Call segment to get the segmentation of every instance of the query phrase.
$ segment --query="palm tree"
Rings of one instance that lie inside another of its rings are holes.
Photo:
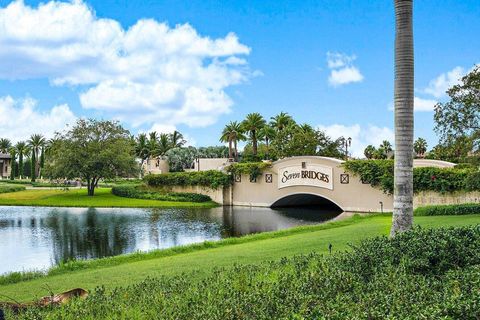
[[[141,167],[143,171],[143,165],[145,161],[149,158],[150,153],[147,135],[143,133],[142,133],[140,134],[139,134],[135,141],[135,151],[136,155],[141,161]],[[141,175],[144,172],[142,171]]]
[[[293,122],[294,122],[291,116],[284,112],[280,112],[279,114],[273,117],[271,117],[271,119],[270,123],[272,127],[279,131],[283,130],[286,126]]]
[[[393,150],[392,145],[388,140],[383,140],[379,147],[379,151],[380,149],[382,154],[383,152],[383,156],[382,158],[386,159],[390,158],[391,154]]]
[[[165,133],[161,133],[158,142],[158,155],[161,156],[165,155],[167,151],[171,149],[173,144],[172,143],[171,139],[170,141],[171,136],[170,135]]]
[[[376,149],[373,145],[369,145],[365,148],[364,153],[364,154],[367,159],[371,159],[375,156],[376,150]]]
[[[424,157],[428,147],[427,141],[424,139],[420,137],[414,142],[414,151],[418,157]]]
[[[183,135],[179,131],[175,130],[172,134],[170,134],[171,147],[174,148],[178,147],[182,147],[186,142]]]
[[[269,145],[271,141],[275,138],[276,134],[275,130],[272,126],[268,125],[265,125],[264,127],[259,130],[259,137],[265,141],[266,151],[266,157],[269,158]]]
[[[233,141],[233,133],[231,127],[232,122],[228,123],[230,124],[225,125],[224,129],[222,131],[219,141],[223,143],[228,143],[228,155],[229,159],[232,159],[233,157],[233,151],[232,153],[233,147],[232,145]]]
[[[395,148],[394,189],[394,202],[391,235],[411,229],[413,222],[413,144],[414,122],[413,106],[414,104],[414,61],[413,38],[413,0],[395,0],[395,13],[396,23],[395,46],[395,89],[394,98],[395,120]]]
[[[18,161],[18,174],[20,178],[21,179],[24,174],[24,166],[23,161],[24,155],[26,155],[29,151],[26,143],[22,141],[20,141],[16,143],[15,147],[17,151],[19,160]]]
[[[257,135],[259,130],[263,127],[265,126],[266,122],[262,115],[258,113],[254,112],[256,113],[251,113],[247,115],[245,120],[243,121],[242,122],[242,127],[244,131],[248,133],[252,144],[253,154],[255,156],[257,155],[258,149]]]
[[[159,152],[158,147],[158,136],[156,131],[154,131],[149,133],[148,147],[149,151],[149,157],[152,158],[157,157]]]
[[[11,158],[11,165],[10,180],[14,180],[14,179],[16,175],[16,160],[17,152],[15,148],[16,147],[11,146],[9,149],[9,151]]]
[[[46,141],[43,135],[39,134],[33,134],[27,142],[31,149],[32,153],[32,182],[34,182],[36,177],[36,176],[40,176],[40,170],[39,161],[40,151]]]
[[[4,154],[8,153],[11,146],[11,144],[10,140],[5,138],[1,138],[0,141],[0,153],[4,153]]]

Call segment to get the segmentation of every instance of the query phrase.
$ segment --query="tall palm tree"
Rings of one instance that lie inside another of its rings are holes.
[[[275,138],[276,134],[275,129],[271,126],[267,124],[262,128],[259,131],[259,137],[265,141],[266,151],[266,157],[268,160],[269,156],[269,150],[270,142]]]
[[[414,106],[414,72],[413,27],[413,0],[394,0],[395,10],[396,26],[395,43],[395,87],[394,99],[395,121],[395,157],[394,180],[394,202],[391,235],[411,229],[413,222],[413,145],[414,123],[413,104]]]
[[[423,138],[419,137],[414,143],[414,150],[417,156],[420,157],[424,157],[425,154],[427,150],[428,145],[426,140]]]
[[[368,145],[364,150],[364,154],[367,159],[372,159],[374,156],[376,152],[376,148],[372,145]]]
[[[172,147],[171,135],[165,133],[161,133],[158,142],[158,155],[161,156],[165,155],[167,151],[171,149]]]
[[[5,138],[1,138],[0,141],[0,153],[4,153],[4,154],[8,153],[11,146],[11,143],[9,139]]]
[[[171,146],[172,148],[181,147],[187,142],[184,138],[183,133],[182,135],[179,131],[175,130],[170,136]]]
[[[14,180],[14,179],[16,175],[16,169],[17,165],[16,160],[17,152],[15,148],[16,147],[11,146],[9,149],[9,151],[11,158],[11,165],[10,180]]]
[[[244,131],[248,133],[252,144],[253,155],[256,156],[258,152],[258,144],[257,139],[258,139],[257,135],[259,130],[264,126],[265,126],[266,122],[262,115],[258,113],[254,112],[256,113],[251,113],[247,115],[245,120],[243,121],[242,122],[242,126],[244,130]]]
[[[44,145],[46,141],[43,135],[39,134],[33,134],[27,142],[32,152],[32,180],[34,183],[36,176],[40,176],[40,165],[39,167],[40,161],[40,151],[41,149]]]
[[[228,143],[228,155],[229,159],[232,159],[233,157],[233,144],[232,146],[233,140],[233,134],[231,126],[232,122],[228,123],[230,124],[225,125],[224,129],[222,131],[219,141],[223,143]]]
[[[148,147],[149,149],[149,157],[153,158],[158,156],[159,151],[158,148],[158,136],[156,131],[154,131],[149,133]]]
[[[272,127],[279,131],[283,130],[283,129],[291,123],[294,122],[291,116],[284,112],[280,112],[279,114],[273,117],[271,117],[271,119],[270,123]]]
[[[20,141],[16,143],[15,147],[17,151],[18,155],[18,174],[20,178],[21,179],[24,175],[24,163],[23,161],[24,157],[29,151],[26,143],[22,141]]]
[[[235,161],[239,161],[238,148],[238,142],[241,141],[245,141],[246,137],[243,129],[242,124],[236,121],[234,121],[230,123],[230,124],[233,135],[234,155]]]
[[[393,150],[392,144],[387,140],[383,140],[379,147],[379,149],[383,155],[382,157],[383,159],[387,159],[391,157],[391,154]]]
[[[141,167],[143,171],[143,165],[145,161],[149,158],[150,153],[147,135],[141,132],[135,140],[135,151],[136,155],[141,161]]]

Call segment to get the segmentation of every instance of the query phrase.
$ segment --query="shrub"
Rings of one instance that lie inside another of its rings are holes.
[[[426,216],[449,215],[459,215],[480,214],[480,204],[474,203],[469,204],[465,204],[445,205],[436,205],[430,206],[420,207],[415,210],[414,214],[418,216]]]
[[[0,185],[0,194],[3,193],[8,193],[13,192],[22,191],[26,189],[24,186],[20,185]]]
[[[231,175],[222,172],[217,170],[208,170],[210,171],[186,172],[177,172],[153,175],[153,174],[145,176],[144,180],[146,184],[153,187],[174,186],[203,186],[215,189],[230,185],[232,181]]]
[[[267,162],[245,162],[241,163],[235,163],[229,166],[227,169],[228,172],[234,175],[238,175],[245,174],[249,175],[251,181],[257,180],[255,179],[259,176],[260,176],[265,169],[271,166],[271,163]]]
[[[162,193],[158,191],[148,190],[142,189],[141,186],[127,185],[121,185],[112,187],[112,193],[118,196],[131,198],[144,199],[165,201],[186,202],[207,202],[212,200],[209,196],[200,194],[192,193],[182,193],[174,192]]]
[[[217,269],[210,276],[202,277],[195,273],[173,277],[149,278],[138,284],[109,291],[98,287],[86,300],[76,300],[56,308],[29,308],[18,317],[25,319],[179,319],[394,319],[478,319],[480,315],[478,304],[480,300],[480,226],[472,227],[422,230],[418,228],[412,231],[400,234],[394,238],[378,237],[364,241],[350,252],[326,256],[315,254],[306,255],[248,266],[237,265],[229,268]]]
[[[443,193],[457,191],[476,191],[480,190],[480,172],[474,169],[462,166],[451,168],[421,167],[413,169],[413,184],[414,192],[427,191],[433,191]],[[393,160],[352,160],[344,163],[343,165],[346,170],[359,177],[363,181],[381,189],[386,193],[392,194],[394,183],[394,164]]]

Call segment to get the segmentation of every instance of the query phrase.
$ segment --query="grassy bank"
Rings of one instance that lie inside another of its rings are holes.
[[[126,198],[113,195],[110,188],[100,188],[95,191],[94,197],[87,196],[87,189],[71,189],[66,191],[62,190],[43,190],[33,189],[11,193],[6,193],[0,194],[0,205],[23,206],[41,206],[64,207],[135,207],[139,208],[154,207],[194,207],[207,208],[216,206],[215,202],[207,202],[201,203],[165,201]]]
[[[322,253],[328,252],[329,243],[333,246],[333,251],[342,251],[350,248],[349,244],[354,244],[368,237],[388,234],[391,222],[391,215],[374,215],[362,218],[357,217],[342,221],[318,226],[302,227],[284,231],[260,234],[238,239],[229,239],[219,242],[174,249],[143,255],[135,255],[88,262],[75,266],[78,270],[69,271],[68,268],[60,269],[56,274],[31,280],[0,286],[0,293],[19,300],[30,300],[48,293],[47,286],[55,292],[59,292],[78,287],[90,289],[103,285],[107,288],[132,285],[149,277],[156,277],[164,275],[170,276],[188,272],[197,271],[196,277],[200,277],[210,274],[214,268],[219,267],[231,266],[235,263],[247,264],[254,263],[313,252]],[[480,215],[461,216],[415,217],[415,223],[423,227],[460,226],[476,224],[480,224]]]
[[[432,229],[415,229],[391,239],[385,236],[366,239],[348,252],[322,256],[318,254],[301,255],[272,262],[266,261],[253,265],[239,265],[232,267],[217,269],[205,279],[200,280],[192,273],[174,277],[148,278],[136,284],[111,291],[96,289],[86,300],[78,300],[56,308],[30,308],[26,313],[19,315],[21,319],[204,319],[212,320],[263,319],[479,319],[480,278],[480,225],[471,227]]]

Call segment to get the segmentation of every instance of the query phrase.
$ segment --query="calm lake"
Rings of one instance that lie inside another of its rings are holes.
[[[231,237],[235,237],[253,233],[278,230],[301,225],[322,223],[338,216],[339,212],[309,208],[291,208],[279,209],[240,207],[221,207],[209,209],[154,209],[116,208],[53,208],[31,207],[0,207],[0,274],[8,272],[48,268],[62,261],[74,259],[89,259],[123,254],[138,251],[145,251]]]

